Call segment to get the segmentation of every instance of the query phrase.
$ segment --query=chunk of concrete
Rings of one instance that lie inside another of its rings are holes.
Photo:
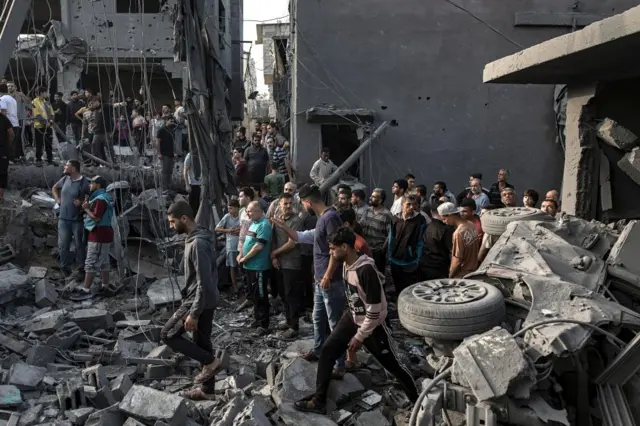
[[[372,411],[363,413],[358,416],[353,426],[391,426],[391,421],[390,423],[379,409]]]
[[[22,289],[26,289],[29,285],[29,279],[28,275],[19,269],[13,268],[9,269],[0,270],[0,304],[4,304],[9,302],[15,298],[17,292]]]
[[[18,340],[11,336],[6,334],[0,333],[0,346],[2,346],[17,354],[25,355],[29,351],[30,347],[28,343],[24,341]]]
[[[42,367],[46,367],[47,365],[54,362],[58,352],[57,348],[51,346],[45,345],[31,346],[27,351],[27,357],[26,362],[31,365]]]
[[[284,403],[278,407],[278,412],[283,423],[287,426],[338,426],[337,423],[330,419],[329,417],[317,414],[300,412],[294,409],[293,403]]]
[[[511,390],[517,389],[519,393],[518,398],[528,398],[529,389],[535,384],[535,371],[526,359],[522,350],[511,334],[502,328],[496,328],[479,335],[473,336],[463,341],[453,352],[455,361],[453,369],[453,376],[463,378],[472,390],[476,398],[480,401],[501,397]]]
[[[233,424],[235,426],[271,426],[271,422],[267,417],[262,407],[253,400],[237,415]]]
[[[80,337],[86,333],[76,324],[72,322],[68,322],[61,326],[54,334],[47,338],[45,342],[47,345],[61,349],[69,349],[75,345],[80,338]]]
[[[29,333],[32,332],[38,334],[46,334],[55,332],[64,322],[65,310],[57,310],[46,312],[37,316],[25,324],[25,332]]]
[[[37,281],[35,285],[35,305],[41,308],[49,307],[55,304],[57,300],[58,296],[57,292],[54,286],[50,283],[48,279],[44,278]]]
[[[118,405],[113,405],[113,406],[97,411],[93,412],[86,421],[85,426],[119,426],[123,425],[125,421],[125,417],[122,413],[118,408]]]
[[[328,399],[332,400],[339,406],[344,404],[364,393],[365,389],[358,379],[352,373],[347,373],[342,380],[332,380],[329,386],[327,395]]]
[[[178,279],[169,277],[158,280],[152,283],[149,287],[147,291],[150,307],[157,310],[169,306],[178,306],[182,300],[181,289],[185,288],[185,280],[183,276],[180,276],[176,278]]]
[[[22,402],[22,398],[20,390],[16,386],[12,385],[0,385],[0,408],[8,408],[15,407],[19,406]]]
[[[41,416],[44,408],[44,404],[36,404],[28,409],[24,412],[22,414],[19,421],[18,426],[32,426],[38,423]]]
[[[46,373],[46,368],[29,365],[25,363],[19,362],[13,365],[9,371],[8,380],[7,379],[8,384],[16,386],[19,390],[36,390],[41,383]]]
[[[89,309],[84,309],[76,311],[71,315],[71,320],[77,324],[81,329],[90,334],[100,329],[108,329],[113,327],[113,320],[111,315],[106,310],[91,308]]]
[[[184,398],[176,395],[166,393],[147,387],[134,384],[119,405],[121,411],[144,422],[151,422],[161,420],[173,426],[178,426],[182,425],[186,422],[188,410]]]
[[[131,388],[133,385],[130,379],[127,375],[123,374],[111,381],[110,385],[113,396],[117,401],[121,401]]]
[[[636,184],[640,185],[640,148],[636,147],[632,151],[625,154],[617,163],[620,169],[632,179]]]
[[[598,137],[607,144],[616,148],[626,151],[630,151],[638,145],[638,137],[632,132],[615,121],[609,118],[605,118],[596,127]]]
[[[317,366],[301,358],[295,358],[288,363],[282,366],[276,377],[272,392],[272,396],[277,407],[286,402],[293,402],[311,395],[315,393],[316,384]]]
[[[56,394],[59,406],[62,411],[78,409],[86,405],[86,398],[84,390],[84,386],[81,377],[72,377],[56,386]]]
[[[65,417],[73,424],[77,426],[83,426],[86,422],[91,414],[95,412],[95,408],[91,407],[86,407],[73,410],[65,411]]]
[[[210,424],[213,426],[233,426],[234,420],[239,413],[242,412],[247,405],[247,401],[243,398],[239,396],[237,396],[232,399],[225,405],[221,411],[217,412],[212,412],[212,415],[210,417]]]
[[[27,274],[29,278],[37,279],[41,279],[45,278],[47,272],[47,268],[43,267],[31,266],[29,269]]]
[[[231,376],[227,379],[231,387],[237,389],[242,389],[250,384],[255,381],[256,377],[251,371],[247,371],[243,366],[238,373]]]
[[[146,426],[146,425],[131,417],[129,417],[122,426]]]

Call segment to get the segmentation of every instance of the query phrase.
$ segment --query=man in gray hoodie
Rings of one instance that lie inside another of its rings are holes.
[[[205,228],[198,226],[194,221],[194,213],[187,201],[180,201],[171,205],[168,210],[168,219],[171,228],[180,234],[186,234],[184,257],[184,271],[186,284],[182,294],[182,304],[161,330],[161,340],[174,351],[185,355],[200,362],[202,366],[202,371],[193,382],[202,386],[185,392],[183,396],[192,399],[209,399],[213,398],[215,376],[220,367],[220,361],[215,355],[210,338],[214,313],[220,297],[217,285],[218,277],[215,259],[215,247],[213,234]],[[193,333],[193,341],[184,337],[185,330]]]

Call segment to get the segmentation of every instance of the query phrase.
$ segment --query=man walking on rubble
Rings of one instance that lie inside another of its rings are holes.
[[[213,234],[207,229],[195,224],[193,211],[186,201],[180,201],[171,205],[167,211],[170,227],[179,234],[186,234],[184,254],[184,273],[186,284],[183,293],[182,304],[161,330],[160,336],[162,341],[173,350],[200,362],[203,370],[194,378],[194,384],[201,385],[184,392],[183,396],[196,400],[213,399],[215,379],[215,375],[220,368],[220,359],[215,356],[211,340],[211,335],[214,313],[219,301],[219,291],[217,285],[218,277],[215,259],[215,246]],[[183,336],[186,331],[193,332],[193,341],[187,339]]]
[[[355,235],[351,229],[342,228],[328,238],[331,257],[337,262],[344,264],[343,277],[346,284],[350,313],[343,315],[322,347],[317,373],[315,394],[295,402],[294,408],[299,411],[326,414],[326,402],[329,385],[332,378],[332,369],[335,362],[346,349],[357,351],[363,344],[385,369],[396,377],[404,389],[409,399],[414,402],[418,399],[418,391],[410,371],[398,360],[396,345],[391,336],[391,332],[385,322],[387,314],[387,303],[383,287],[384,277],[375,267],[374,260],[365,255],[359,255],[355,248]]]

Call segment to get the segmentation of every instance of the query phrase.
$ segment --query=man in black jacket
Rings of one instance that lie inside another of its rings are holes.
[[[417,281],[417,272],[423,249],[423,236],[427,227],[426,220],[423,215],[419,214],[419,199],[415,196],[405,196],[402,202],[402,212],[401,216],[394,216],[388,239],[388,258],[397,296],[405,288]]]
[[[441,219],[437,211],[438,206],[443,202],[439,202],[431,206],[431,210],[432,221],[429,225],[424,235],[424,247],[420,261],[419,272],[418,276],[420,281],[443,278],[447,278],[451,261],[452,243],[454,228],[445,224]]]
[[[220,297],[217,285],[218,278],[215,257],[215,247],[213,234],[205,228],[195,225],[193,211],[186,201],[179,201],[170,206],[167,213],[170,227],[180,234],[187,234],[184,253],[184,267],[186,283],[183,293],[182,304],[161,330],[161,340],[172,349],[200,362],[203,369],[193,382],[202,386],[185,392],[183,396],[193,399],[212,399],[214,392],[215,376],[220,367],[220,361],[215,355],[211,341],[211,336],[213,317]],[[187,331],[193,332],[193,341],[187,339],[182,335]]]

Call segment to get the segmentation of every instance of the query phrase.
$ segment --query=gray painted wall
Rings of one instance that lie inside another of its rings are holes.
[[[452,190],[461,190],[471,172],[483,172],[485,187],[494,182],[498,168],[509,168],[520,199],[523,189],[534,188],[540,192],[560,186],[563,160],[561,148],[555,144],[555,127],[553,107],[553,86],[482,85],[482,70],[486,63],[521,50],[477,20],[444,0],[429,1],[411,0],[396,2],[381,0],[301,0],[295,2],[293,46],[298,59],[292,64],[293,80],[291,138],[294,143],[294,158],[301,178],[308,179],[308,173],[320,150],[320,125],[307,123],[303,111],[319,104],[373,109],[376,113],[377,122],[396,119],[400,125],[388,130],[364,159],[364,184],[390,189],[392,181],[411,171],[429,187],[434,180],[445,180]],[[514,28],[514,16],[517,11],[568,12],[575,0],[452,0],[525,48],[568,32],[571,28]],[[613,15],[638,4],[637,0],[582,0],[580,12]]]

